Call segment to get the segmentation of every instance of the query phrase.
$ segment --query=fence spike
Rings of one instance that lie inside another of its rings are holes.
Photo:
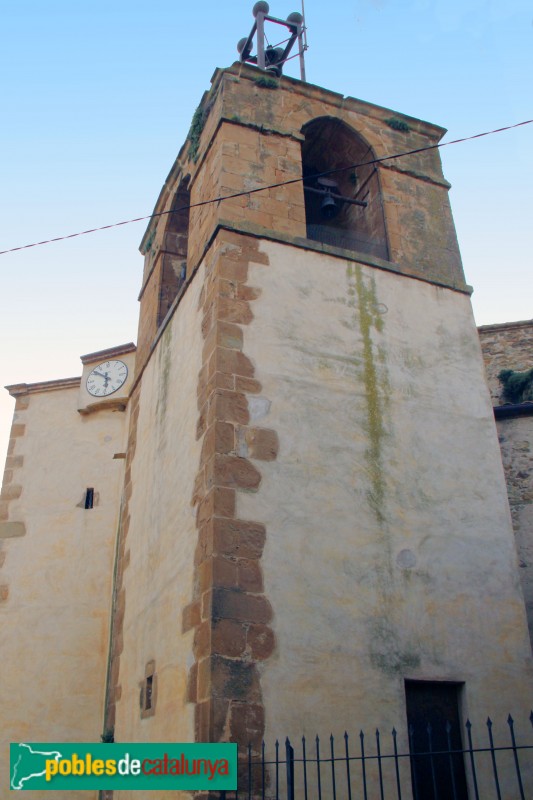
[[[252,745],[249,741],[248,748],[248,800],[251,800],[252,796]]]
[[[449,766],[452,785],[453,800],[457,800],[456,782],[455,779],[454,764],[452,754],[452,749],[451,734],[452,728],[451,724],[448,719],[445,726],[447,742],[448,750],[448,762]]]
[[[334,738],[332,733],[330,737],[331,768],[333,800],[336,800],[336,785],[335,766],[334,743]]]
[[[381,800],[384,800],[383,785],[382,762],[381,756],[380,739],[380,733],[378,728],[376,728],[375,737],[376,735],[376,743],[378,764],[379,778],[380,790],[380,794]]]
[[[416,761],[413,757],[414,751],[414,727],[411,722],[408,726],[408,732],[410,748],[410,760],[413,779],[413,788],[414,800],[419,800],[418,783],[418,778],[416,766]]]
[[[431,724],[429,721],[427,727],[428,737],[428,741],[430,760],[430,764],[433,787],[433,793],[435,800],[437,800],[438,796],[438,792],[433,753],[432,733],[433,729]]]
[[[349,745],[349,737],[347,732],[345,731],[344,735],[345,745],[345,757],[347,778],[348,800],[352,800],[351,779],[350,768]]]
[[[305,736],[302,736],[302,748],[303,766],[304,788],[304,800],[308,800],[307,775],[307,770],[306,747],[306,741]]]
[[[394,726],[392,732],[393,743],[394,749],[394,758],[397,788],[398,800],[402,800],[401,785],[399,769],[399,762],[397,744],[397,732]]]
[[[261,794],[262,800],[264,800],[265,796],[265,788],[266,784],[265,782],[266,778],[265,769],[265,742],[263,738],[262,743],[261,754],[261,784],[262,792]]]
[[[317,778],[318,800],[322,800],[321,779],[320,762],[321,764],[320,755],[320,741],[317,733],[316,740],[316,756]]]
[[[276,800],[279,800],[279,742],[276,738],[275,745],[275,796]]]
[[[294,800],[295,793],[294,788],[294,751],[290,743],[289,737],[287,736],[285,741],[286,753],[287,788],[287,800]]]
[[[364,740],[365,736],[362,728],[360,732],[361,754],[361,764],[362,770],[363,784],[364,800],[368,800],[367,788],[366,773],[365,755],[364,746]]]
[[[491,759],[495,786],[498,800],[502,800],[501,795],[496,759],[496,755],[494,745],[494,741],[492,731],[492,722],[489,716],[487,722]]]
[[[468,742],[469,746],[468,749],[470,757],[470,761],[472,773],[472,779],[474,791],[475,796],[476,800],[479,800],[479,793],[477,779],[476,769],[474,755],[474,751],[472,741],[472,737],[471,733],[472,725],[468,718],[465,727],[467,728],[468,736]]]

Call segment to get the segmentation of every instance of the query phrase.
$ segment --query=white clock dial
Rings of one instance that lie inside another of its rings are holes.
[[[122,387],[126,380],[128,375],[128,369],[125,363],[119,360],[110,360],[101,363],[93,369],[87,378],[86,385],[88,393],[95,397],[106,397],[112,394]]]

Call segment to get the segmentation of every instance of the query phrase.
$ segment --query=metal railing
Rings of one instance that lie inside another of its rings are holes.
[[[354,742],[346,732],[339,743],[332,734],[324,743],[318,736],[310,742],[304,735],[295,747],[288,737],[281,745],[278,739],[269,751],[264,741],[257,753],[251,746],[239,750],[239,778],[237,792],[222,792],[224,800],[354,800],[493,800],[533,800],[533,735],[530,742],[518,742],[514,719],[510,715],[497,732],[490,718],[486,722],[486,731],[480,727],[479,737],[475,736],[470,719],[465,722],[461,747],[452,746],[452,728],[448,722],[439,736],[445,735],[446,747],[435,746],[437,732],[429,723],[425,728],[426,743],[425,748],[415,747],[413,726],[399,734],[394,727],[389,736],[382,736],[378,728],[370,737],[361,730]],[[533,711],[526,728],[533,728]]]

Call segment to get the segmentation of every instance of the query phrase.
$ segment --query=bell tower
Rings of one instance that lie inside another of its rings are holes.
[[[259,751],[262,740],[371,725],[400,726],[406,715],[406,684],[453,683],[472,717],[501,716],[524,702],[531,678],[530,654],[497,438],[473,318],[437,145],[445,131],[438,126],[269,71],[252,63],[250,36],[241,47],[241,61],[215,73],[159,197],[140,248],[145,255],[135,382],[130,402],[130,429],[117,572],[106,725],[123,741],[235,741]]]

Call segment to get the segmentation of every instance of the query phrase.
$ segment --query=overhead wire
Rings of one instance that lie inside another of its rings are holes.
[[[216,197],[164,211],[158,212],[93,228],[67,235],[60,236],[4,250],[0,251],[1,255],[70,239],[117,227],[148,220],[170,214],[261,192],[297,183],[367,166],[377,164],[436,149],[451,145],[457,144],[513,129],[533,123],[533,118],[521,122],[446,142],[442,142],[374,159],[368,161],[328,170],[308,176],[302,176],[272,184]]]

